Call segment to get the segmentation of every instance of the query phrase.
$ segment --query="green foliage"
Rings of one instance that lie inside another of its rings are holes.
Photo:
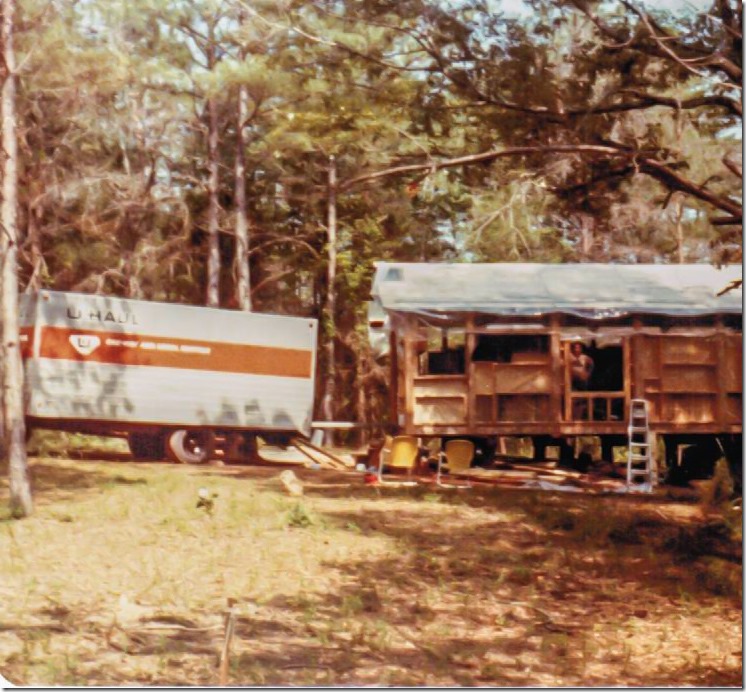
[[[295,503],[287,514],[287,526],[294,528],[307,528],[315,524],[312,516],[308,509],[301,503]]]
[[[390,176],[348,187],[351,178],[393,166],[424,163],[511,146],[532,147],[605,143],[647,153],[720,198],[739,199],[740,180],[722,161],[740,150],[740,117],[711,98],[729,98],[734,88],[716,60],[696,70],[686,69],[653,47],[638,16],[621,3],[575,3],[568,0],[529,0],[530,12],[516,13],[474,0],[447,6],[433,0],[345,0],[331,8],[327,3],[157,0],[93,0],[83,3],[23,0],[17,44],[21,65],[18,108],[21,131],[22,284],[35,276],[44,287],[189,303],[204,301],[207,191],[206,99],[218,102],[222,306],[234,307],[235,149],[238,87],[248,90],[248,116],[244,124],[247,199],[251,232],[252,300],[255,310],[321,317],[326,296],[326,206],[329,157],[334,154],[339,175],[337,311],[321,338],[336,340],[339,416],[364,416],[363,378],[381,384],[365,345],[365,310],[374,261],[719,261],[740,257],[741,239],[736,227],[713,227],[709,204],[643,175],[634,161],[566,152],[536,152],[484,164]],[[689,10],[654,15],[670,35],[669,44],[686,57],[716,53],[740,66],[740,54],[728,27],[741,16],[739,6],[724,0],[711,17]],[[694,97],[706,100],[699,107],[630,106],[640,94],[683,103]],[[624,38],[612,41],[604,27]]]
[[[118,438],[104,437],[74,433],[70,433],[47,430],[33,430],[28,443],[28,451],[30,455],[41,457],[75,458],[85,454],[91,454],[100,453],[104,455],[113,453],[118,454],[128,453],[129,449],[125,440]]]

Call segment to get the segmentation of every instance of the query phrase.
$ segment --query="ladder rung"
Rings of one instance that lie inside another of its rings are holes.
[[[646,400],[635,399],[630,402],[628,426],[627,430],[628,438],[627,472],[628,484],[633,484],[644,486],[654,483],[654,477],[652,453],[649,435],[649,414]]]

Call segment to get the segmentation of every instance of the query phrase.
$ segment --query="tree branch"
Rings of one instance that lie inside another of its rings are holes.
[[[729,159],[726,155],[722,160],[723,164],[733,173],[738,177],[743,178],[743,171],[741,167],[740,167],[734,162]]]
[[[310,33],[296,25],[289,23],[286,25],[268,19],[258,12],[246,2],[241,2],[242,7],[253,16],[273,28],[283,30],[289,33],[295,33],[312,42],[341,50],[353,56],[362,58],[377,65],[390,69],[404,72],[408,71],[415,72],[427,72],[432,69],[424,66],[411,66],[399,65],[382,60],[346,45],[340,42],[327,39]]]
[[[342,193],[359,184],[388,177],[426,171],[432,171],[480,163],[487,163],[502,158],[535,154],[563,153],[602,157],[607,159],[624,158],[631,161],[630,171],[638,171],[658,180],[670,189],[680,191],[701,200],[718,209],[727,212],[733,219],[742,219],[743,213],[742,206],[727,197],[715,194],[702,185],[687,179],[675,172],[670,164],[664,163],[640,152],[625,147],[608,145],[560,145],[513,147],[439,161],[433,161],[423,164],[407,164],[353,177],[341,182],[338,188]]]
[[[391,176],[430,170],[434,171],[446,168],[458,167],[464,165],[490,162],[499,158],[528,155],[539,153],[578,153],[595,154],[608,157],[629,155],[623,149],[610,146],[596,145],[553,145],[548,146],[535,146],[513,147],[439,161],[434,161],[424,164],[411,164],[398,166],[371,173],[361,175],[344,181],[339,185],[339,189],[344,191],[357,184]]]
[[[649,158],[645,158],[639,161],[640,170],[663,183],[669,188],[681,191],[708,203],[714,207],[730,214],[735,218],[742,219],[743,213],[742,206],[726,197],[717,195],[708,190],[703,186],[695,183],[679,175],[667,165]]]
[[[715,226],[716,226],[742,225],[742,218],[740,217],[730,216],[732,217],[715,217],[710,219],[710,222]]]
[[[737,116],[742,117],[742,105],[740,101],[720,94],[701,96],[680,100],[670,97],[656,95],[636,90],[629,89],[617,93],[626,93],[635,96],[638,100],[619,103],[582,108],[569,108],[562,113],[552,111],[545,107],[522,106],[516,103],[495,99],[480,93],[480,101],[461,107],[476,107],[491,106],[508,110],[516,111],[545,118],[554,122],[565,122],[567,119],[592,115],[601,115],[634,110],[641,110],[658,106],[666,107],[678,110],[688,110],[711,106],[723,107]]]
[[[253,296],[269,284],[276,282],[290,275],[297,273],[297,268],[291,268],[291,269],[282,271],[278,273],[268,276],[251,288],[251,295]]]
[[[309,251],[317,260],[320,256],[319,252],[306,241],[292,237],[280,237],[278,238],[269,240],[258,245],[252,248],[247,254],[251,255],[258,252],[263,249],[274,244],[289,243],[299,245]]]

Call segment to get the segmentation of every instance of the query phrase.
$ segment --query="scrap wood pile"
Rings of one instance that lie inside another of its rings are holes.
[[[291,442],[291,445],[307,458],[308,462],[305,464],[315,468],[324,468],[333,470],[344,471],[354,470],[355,465],[355,461],[350,455],[333,452],[328,449],[317,446],[303,439],[295,437]]]
[[[448,473],[449,478],[480,484],[518,488],[530,488],[571,492],[587,492],[594,493],[625,492],[627,488],[626,481],[610,468],[588,473],[561,468],[556,461],[530,462],[520,457],[501,455],[487,468],[473,468]],[[356,471],[355,456],[315,445],[301,438],[294,438],[286,451],[293,454],[293,460],[288,456],[273,461],[311,468],[338,471]],[[434,482],[433,474],[423,475],[417,474],[413,477],[420,483]],[[366,469],[365,482],[375,484],[377,477],[372,469]]]
[[[295,436],[286,447],[280,447],[260,443],[254,463],[277,466],[301,466],[316,469],[324,469],[340,471],[347,471],[354,470],[355,460],[353,456],[348,453],[317,446],[308,441]]]
[[[558,463],[549,461],[525,463],[509,461],[504,459],[494,461],[489,469],[475,468],[450,474],[453,478],[463,478],[474,482],[511,487],[530,488],[576,492],[580,491],[591,492],[623,492],[627,487],[624,479],[606,476],[599,473],[583,473],[567,469],[558,468]]]

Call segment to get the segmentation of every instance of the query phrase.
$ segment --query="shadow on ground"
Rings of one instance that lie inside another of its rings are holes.
[[[710,646],[698,619],[698,608],[739,608],[740,595],[703,578],[697,562],[726,549],[732,577],[740,583],[740,553],[716,530],[704,535],[693,510],[649,498],[597,497],[489,488],[443,492],[430,485],[409,489],[364,486],[359,474],[299,472],[307,497],[323,501],[313,507],[329,524],[367,536],[382,536],[394,541],[398,549],[381,559],[329,562],[327,566],[341,575],[342,586],[335,592],[278,599],[263,605],[258,616],[242,622],[240,632],[250,641],[262,641],[261,646],[236,658],[235,675],[241,684],[375,684],[414,685],[440,684],[510,686],[545,685],[739,685],[742,673],[740,656],[711,666],[692,646]],[[251,476],[260,487],[277,491],[276,471],[264,468],[230,471],[237,480]],[[680,641],[690,621],[692,644],[671,645],[671,640]],[[358,509],[348,509],[350,500],[361,502]],[[335,507],[335,499],[345,500],[344,509]]]
[[[602,497],[476,487],[467,491],[442,491],[430,485],[410,489],[366,487],[360,474],[298,470],[312,522],[306,527],[286,531],[309,531],[309,543],[328,539],[327,528],[380,539],[392,548],[372,556],[326,561],[329,577],[324,587],[255,604],[255,612],[239,617],[229,680],[238,685],[325,685],[654,686],[740,686],[742,674],[740,645],[726,639],[740,627],[740,596],[718,593],[718,575],[700,569],[714,557],[740,580],[741,564],[715,555],[728,541],[696,516],[695,508],[642,498]],[[220,631],[142,631],[108,632],[108,648],[133,657],[153,656],[178,661],[180,656],[196,655],[212,676]],[[48,502],[116,486],[148,483],[90,464],[66,465],[40,459],[34,463],[37,501]],[[277,477],[282,469],[270,467],[174,467],[174,472],[251,482],[251,486],[282,493]],[[214,679],[189,677],[185,672],[183,684],[213,684]],[[168,681],[182,684],[175,662]],[[44,615],[65,626],[66,613]],[[714,574],[711,584],[703,580],[702,574]],[[158,679],[141,679],[142,684],[156,684]],[[240,603],[249,595],[237,593]]]
[[[140,485],[147,484],[146,479],[136,478],[130,478],[124,475],[101,471],[93,466],[85,468],[78,465],[74,467],[51,459],[36,459],[30,461],[29,472],[35,505],[44,505],[73,499],[77,499],[89,492],[100,491],[123,485]],[[7,483],[4,478],[0,488],[3,495],[7,492]]]

